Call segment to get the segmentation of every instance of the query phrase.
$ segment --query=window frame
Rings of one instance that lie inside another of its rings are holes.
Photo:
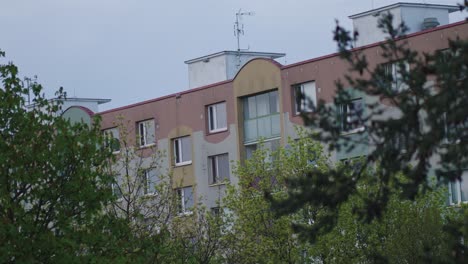
[[[227,108],[226,101],[225,101],[213,104],[207,106],[207,112],[208,120],[207,118],[208,133],[210,134],[220,132],[227,131]],[[224,127],[217,127],[218,123],[217,118],[219,114],[217,108],[215,107],[220,105],[224,105],[225,111],[224,110],[225,119],[226,123]]]
[[[114,154],[119,153],[121,149],[120,142],[120,134],[119,127],[111,127],[113,128],[109,128],[102,130],[103,135],[104,139],[104,146],[105,148],[109,148]],[[117,143],[116,145],[118,149],[114,149],[115,143]],[[114,136],[118,135],[117,136],[117,137]]]
[[[244,160],[248,160],[253,157],[254,153],[262,147],[262,149],[267,151],[270,154],[276,151],[280,146],[281,148],[281,137],[275,137],[277,138],[273,138],[266,140],[262,141],[262,144],[258,141],[250,143],[244,145]],[[275,157],[271,155],[267,155],[264,160],[265,162],[270,163],[274,161]],[[250,150],[250,154],[249,156],[249,152]]]
[[[466,132],[468,127],[468,117],[465,118],[465,120],[454,124],[449,124],[447,114],[449,113],[445,112],[443,116],[444,122],[444,143],[447,144],[457,144],[463,141],[466,141],[468,137],[468,132]]]
[[[178,201],[177,212],[180,215],[189,215],[193,214],[193,210],[195,206],[193,187],[194,186],[188,186],[184,187],[181,187],[176,189]],[[189,208],[188,209],[187,204],[186,204],[188,200],[185,200],[185,196],[187,196],[188,195],[184,192],[187,190],[191,190],[191,198],[193,206]]]
[[[241,97],[241,103],[243,111],[243,119],[242,121],[244,126],[243,143],[246,144],[257,142],[260,138],[269,139],[275,138],[281,136],[281,116],[280,109],[281,105],[280,98],[280,92],[276,89],[269,90],[259,93]],[[270,125],[269,130],[260,130],[262,123],[264,120],[268,120]],[[246,131],[253,128],[255,128],[255,137],[246,135],[253,134]],[[273,120],[277,118],[277,124]],[[258,102],[262,102],[263,99],[263,104]]]
[[[457,180],[448,183],[448,187],[449,203],[451,205],[459,205],[468,203],[468,197],[465,197],[465,201],[462,200],[462,190],[461,181],[457,179]],[[453,199],[452,184],[455,184],[455,189],[457,193],[456,192],[457,201],[453,201]],[[466,180],[468,180],[468,170],[465,170],[460,177],[463,181],[463,176],[465,175],[467,176]]]
[[[396,92],[400,92],[404,91],[408,89],[408,85],[407,85],[403,82],[401,74],[402,70],[402,69],[399,64],[403,64],[406,71],[407,72],[411,71],[410,70],[410,66],[408,62],[406,60],[402,59],[403,60],[398,60],[385,63],[382,64],[382,65],[386,80],[390,80],[390,87],[391,91]]]
[[[345,102],[338,105],[339,109],[340,120],[340,126],[341,134],[348,134],[364,132],[365,130],[365,125],[362,119],[362,117],[364,113],[364,99],[360,97],[358,97]],[[347,126],[352,123],[348,122],[349,113],[351,112],[349,106],[351,104],[356,101],[361,101],[361,108],[362,106],[361,114],[357,116],[358,120],[360,124],[356,127],[351,129],[345,128],[345,124],[347,124]],[[346,112],[344,111],[344,107],[346,107]]]
[[[139,175],[141,182],[143,186],[143,195],[155,195],[157,192],[156,185],[157,181],[156,168],[146,168],[148,169],[143,169],[140,175]],[[151,173],[153,172],[154,170],[155,176],[155,182],[152,181]]]
[[[192,153],[190,153],[190,160],[185,161],[181,160],[183,159],[183,148],[182,139],[186,138],[190,139],[190,152],[192,152],[192,146],[191,137],[189,136],[181,136],[183,137],[174,138],[173,141],[173,148],[174,154],[173,152],[174,161],[174,165],[175,167],[187,165],[192,164]],[[177,161],[180,160],[179,162]]]
[[[117,199],[117,201],[119,201],[123,200],[123,194],[121,185],[123,181],[121,175],[116,175],[114,176],[114,180],[111,184],[111,189],[112,193]]]
[[[294,111],[295,115],[299,115],[302,113],[311,113],[315,112],[315,109],[317,105],[317,92],[316,81],[314,80],[297,84],[292,86],[293,90],[293,98],[294,102],[293,103]],[[311,87],[313,95],[313,98],[308,98],[306,97],[307,93],[305,93],[305,88],[308,88],[306,87]],[[311,100],[313,105],[311,107],[309,100],[310,99]],[[311,84],[310,85],[312,86],[305,86],[307,85]],[[307,109],[302,109],[303,107]]]
[[[138,139],[138,147],[143,148],[155,145],[156,138],[155,131],[155,124],[154,119],[145,119],[147,120],[138,121],[137,123]],[[148,125],[151,121],[152,123],[153,133],[152,138],[153,136],[153,142],[148,142],[151,140],[148,138],[151,134],[148,134],[148,128],[147,123]]]
[[[230,181],[230,173],[229,158],[229,154],[227,153],[223,153],[221,154],[213,155],[208,157],[208,167],[209,185],[216,185],[225,184],[225,183]],[[224,177],[220,179],[219,164],[219,159],[222,155],[227,157],[227,169],[228,175],[224,175]]]

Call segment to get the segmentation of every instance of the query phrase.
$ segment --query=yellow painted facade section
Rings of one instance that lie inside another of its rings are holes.
[[[195,156],[193,145],[191,149],[192,153],[191,158],[192,156],[192,164],[185,165],[181,166],[174,166],[175,162],[174,161],[174,154],[173,139],[178,137],[191,136],[192,134],[192,128],[185,126],[178,126],[169,132],[170,143],[169,156],[170,154],[171,166],[173,167],[172,172],[172,187],[177,188],[196,185],[194,184],[196,183],[195,178],[193,160]],[[193,144],[193,137],[192,142]]]
[[[247,63],[239,72],[233,81],[233,86],[234,96],[236,100],[235,107],[235,115],[236,113],[235,121],[238,128],[239,135],[238,146],[239,160],[244,160],[244,137],[243,114],[242,97],[248,96],[273,90],[278,90],[278,94],[281,132],[281,144],[283,145],[284,132],[283,107],[281,75],[281,70],[275,63],[270,60],[264,59],[256,59]]]

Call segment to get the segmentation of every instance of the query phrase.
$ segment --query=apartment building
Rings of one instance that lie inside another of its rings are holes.
[[[161,161],[161,171],[171,171],[173,188],[180,194],[180,213],[188,213],[195,203],[202,203],[208,208],[216,208],[225,191],[227,181],[236,185],[238,179],[232,172],[233,163],[248,158],[257,147],[260,139],[264,140],[265,147],[272,149],[286,145],[288,137],[296,138],[295,126],[304,126],[300,113],[315,111],[307,102],[317,103],[320,99],[332,105],[336,88],[334,83],[348,72],[348,65],[335,53],[283,66],[274,59],[285,55],[281,53],[225,51],[186,61],[189,67],[190,89],[165,96],[97,113],[102,117],[102,129],[108,135],[118,140],[121,133],[118,128],[119,120],[124,120],[126,141],[148,159],[155,150],[163,150],[166,154]],[[399,22],[403,21],[410,26],[410,34],[400,41],[407,41],[412,48],[422,52],[432,52],[448,48],[448,39],[468,38],[468,23],[464,21],[448,24],[448,13],[457,10],[455,6],[402,3],[398,3],[351,16],[355,27],[365,36],[355,49],[364,52],[372,66],[387,62],[381,55],[379,41],[385,40],[376,27],[376,19],[384,12],[392,12]],[[350,116],[356,113],[345,109],[362,109],[365,102],[371,99],[347,86],[353,99],[343,107],[343,137],[365,140],[368,136],[363,126]],[[366,155],[369,151],[369,147],[365,142],[351,152],[341,151],[332,154],[332,160],[341,160]],[[468,188],[464,182],[451,184],[451,199],[453,203],[468,200]],[[145,176],[145,180],[156,181],[158,171]],[[116,145],[115,151],[118,156],[120,147]],[[398,74],[393,69],[392,74]]]

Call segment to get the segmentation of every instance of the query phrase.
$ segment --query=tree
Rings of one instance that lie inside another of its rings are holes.
[[[113,238],[113,233],[104,231],[112,226],[101,224],[109,220],[102,216],[103,209],[111,195],[109,187],[111,179],[100,167],[110,153],[101,149],[102,139],[100,135],[99,119],[95,119],[91,126],[81,123],[72,124],[67,120],[60,117],[60,101],[66,97],[62,90],[57,91],[58,101],[47,101],[42,94],[42,87],[35,83],[31,86],[33,107],[27,109],[25,99],[30,93],[22,84],[18,76],[18,68],[12,63],[0,65],[0,181],[0,262],[40,262],[44,263],[85,261],[90,259],[90,252],[94,252],[95,256],[107,254],[102,242]],[[0,52],[0,57],[4,57],[4,52]]]
[[[207,211],[200,203],[194,210],[192,215],[177,217],[173,219],[172,224],[171,240],[172,246],[172,254],[167,256],[164,260],[165,263],[223,263],[223,256],[225,251],[229,246],[223,238],[223,231],[226,227],[225,222],[222,217],[222,214],[217,214]]]
[[[303,210],[297,213],[276,218],[275,213],[270,210],[268,200],[264,198],[263,191],[272,192],[275,197],[283,197],[285,188],[290,180],[298,175],[307,173],[312,169],[327,171],[330,165],[328,159],[319,143],[313,141],[310,137],[306,136],[305,131],[300,130],[301,138],[297,141],[289,140],[287,148],[280,148],[274,151],[270,151],[261,147],[254,152],[253,156],[242,164],[238,163],[233,172],[239,177],[239,186],[229,185],[226,196],[223,201],[226,223],[223,233],[223,240],[227,241],[228,248],[223,256],[228,263],[296,263],[301,262],[309,249],[309,244],[300,240],[295,234],[291,226],[291,222],[306,224],[318,210]]]
[[[386,262],[393,263],[450,262],[452,251],[451,245],[453,241],[451,235],[445,231],[445,225],[452,221],[463,219],[456,211],[446,205],[446,189],[444,188],[418,195],[414,201],[402,200],[396,193],[390,197],[387,208],[380,219],[375,219],[368,223],[364,223],[355,216],[353,210],[356,206],[360,206],[364,201],[363,197],[372,192],[375,187],[361,182],[357,189],[357,193],[352,195],[349,200],[340,206],[338,212],[338,220],[334,228],[328,233],[319,237],[312,250],[311,254],[325,263],[373,263]],[[373,177],[372,173],[365,176]],[[403,175],[398,176],[404,180]]]
[[[113,199],[106,209],[107,214],[123,221],[125,228],[131,232],[132,236],[121,238],[120,244],[125,250],[124,259],[134,262],[179,263],[213,263],[222,243],[219,232],[221,223],[211,216],[200,204],[191,210],[191,214],[179,214],[180,197],[173,187],[179,184],[173,182],[171,173],[162,166],[166,158],[165,152],[158,149],[156,144],[150,143],[143,147],[133,145],[129,128],[134,127],[120,115],[115,122],[115,128],[104,130],[105,144],[113,153],[106,161],[103,167],[109,175],[113,176],[112,190],[114,195]],[[136,142],[141,142],[139,137]]]
[[[172,188],[171,174],[163,168],[162,163],[165,157],[165,153],[157,149],[155,144],[144,147],[133,146],[129,137],[130,133],[128,129],[132,126],[120,115],[115,122],[115,131],[104,131],[105,145],[113,153],[103,165],[104,171],[113,177],[112,188],[114,198],[106,209],[106,213],[122,220],[138,239],[128,244],[133,248],[127,251],[130,260],[133,254],[140,259],[158,259],[166,252],[170,237],[169,233],[172,218],[177,215],[176,196]],[[112,133],[116,133],[119,137],[115,137]]]
[[[403,201],[414,200],[419,194],[434,188],[430,180],[433,171],[441,184],[456,180],[461,180],[461,172],[468,167],[468,126],[468,108],[464,105],[468,98],[468,41],[459,39],[449,41],[449,47],[447,51],[428,54],[411,50],[405,38],[406,26],[402,24],[396,28],[392,28],[392,15],[386,15],[379,22],[379,26],[388,36],[388,40],[381,45],[382,57],[395,64],[403,82],[402,89],[392,89],[396,80],[387,73],[386,64],[371,65],[361,50],[353,50],[353,44],[358,34],[352,36],[349,32],[337,25],[335,36],[341,57],[350,64],[350,74],[345,76],[345,82],[338,81],[334,107],[319,103],[316,116],[304,116],[306,124],[322,131],[314,137],[327,145],[330,151],[339,150],[351,150],[361,143],[369,144],[371,149],[369,154],[352,174],[346,173],[344,168],[338,167],[326,172],[314,171],[302,177],[297,177],[289,182],[286,199],[272,199],[273,206],[280,215],[293,213],[306,206],[321,208],[327,212],[316,218],[314,226],[305,228],[296,227],[302,234],[306,235],[313,241],[334,228],[339,220],[338,209],[356,194],[360,185],[364,181],[376,187],[369,190],[359,204],[353,204],[353,212],[357,214],[357,219],[368,223],[383,217],[392,197],[400,197]],[[366,114],[359,116],[359,121],[364,125],[367,136],[364,142],[354,142],[341,135],[342,122],[338,105],[345,104],[351,100],[349,92],[345,87],[349,86],[370,98],[374,101],[366,104]],[[467,235],[462,221],[446,222],[445,230],[452,234],[453,259],[462,262],[467,251],[465,246],[459,242]],[[371,168],[375,176],[369,179],[364,176]],[[382,118],[391,111],[399,113],[389,118]],[[382,101],[389,103],[392,107],[383,107]],[[465,9],[468,5],[467,1],[460,9]],[[407,177],[398,177],[401,173]]]

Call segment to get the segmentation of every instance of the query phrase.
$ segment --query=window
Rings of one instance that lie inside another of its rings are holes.
[[[112,191],[113,195],[115,195],[118,199],[122,198],[122,193],[118,184],[116,183],[112,183]]]
[[[150,168],[152,169],[147,169],[142,171],[140,175],[141,183],[141,190],[143,194],[155,194],[157,190],[156,191],[156,187],[160,180],[158,177],[157,172],[155,168]]]
[[[317,104],[316,99],[316,89],[315,82],[311,82],[303,83],[295,86],[293,87],[294,91],[295,104],[295,113],[298,114],[308,112],[313,112]]]
[[[350,169],[350,171],[354,174],[359,172],[364,164],[365,160],[365,157],[361,156],[357,156],[359,157],[354,157],[342,159],[341,161],[346,167]]]
[[[265,159],[265,162],[270,162],[274,161],[275,157],[271,155],[273,151],[274,152],[278,149],[280,145],[280,140],[278,139],[274,139],[276,140],[271,140],[264,142],[263,143],[263,148],[267,151]],[[259,145],[257,144],[248,144],[250,145],[245,145],[246,156],[246,160],[252,158],[256,150],[258,149]]]
[[[445,137],[447,143],[459,143],[468,140],[468,117],[461,116],[454,113],[445,113],[444,117],[445,127]]]
[[[152,119],[150,120],[143,121],[137,123],[138,133],[138,138],[139,146],[143,147],[151,145],[155,143],[155,127],[154,120]]]
[[[121,176],[117,175],[116,177],[115,175],[115,180],[111,185],[113,195],[119,199],[123,197],[121,186],[122,182],[122,180]]]
[[[186,137],[177,138],[173,140],[174,144],[174,155],[175,165],[178,166],[184,165],[191,164],[192,160],[191,141],[190,136],[186,136]]]
[[[404,154],[408,152],[409,146],[409,139],[408,135],[404,132],[408,130],[402,128],[402,130],[393,135],[393,137],[388,141],[388,145],[391,146],[394,151]]]
[[[209,157],[208,158],[209,183],[212,184],[222,183],[229,180],[230,175],[228,153]]]
[[[459,204],[468,201],[468,171],[464,171],[461,177],[461,181],[458,180],[454,182],[450,182],[449,185],[449,200],[450,204]]]
[[[244,98],[243,99],[244,125],[244,142],[254,142],[261,138],[270,138],[280,136],[281,132],[280,127],[280,120],[279,107],[278,92],[277,90]]]
[[[363,103],[361,98],[358,98],[343,104],[339,105],[340,117],[340,122],[341,130],[347,133],[360,132],[364,131],[364,127],[362,118],[363,112]]]
[[[221,103],[215,104],[208,106],[207,110],[208,114],[208,128],[210,133],[212,133],[226,130],[227,129],[226,108],[226,104],[227,103],[223,102]]]
[[[252,158],[254,153],[257,149],[257,144],[253,144],[249,145],[246,145],[245,147],[246,155],[246,159],[248,159]]]
[[[103,131],[104,141],[104,146],[112,150],[112,152],[116,152],[120,151],[119,131],[118,127],[113,128],[107,129]]]
[[[178,213],[181,214],[188,214],[192,213],[192,208],[193,210],[194,204],[193,193],[192,186],[188,186],[190,187],[186,187],[177,189],[178,205]]]
[[[409,72],[409,65],[406,61],[400,60],[402,61],[399,61],[388,63],[383,64],[384,72],[385,76],[385,80],[391,84],[391,90],[396,92],[400,92],[406,89],[407,87],[402,78],[402,73],[407,72]]]
[[[450,65],[452,66],[448,68],[439,70],[439,74],[445,75],[448,74],[450,75],[450,79],[459,80],[464,80],[466,77],[467,69],[467,65],[462,62],[464,57],[461,48],[459,47],[455,49],[453,47],[451,48],[436,51],[436,64],[445,66]],[[460,62],[462,67],[457,66]],[[454,69],[453,65],[455,65],[455,69]]]
[[[210,207],[210,211],[213,217],[215,218],[219,218],[221,215],[221,208],[219,207],[212,207],[211,209]]]

